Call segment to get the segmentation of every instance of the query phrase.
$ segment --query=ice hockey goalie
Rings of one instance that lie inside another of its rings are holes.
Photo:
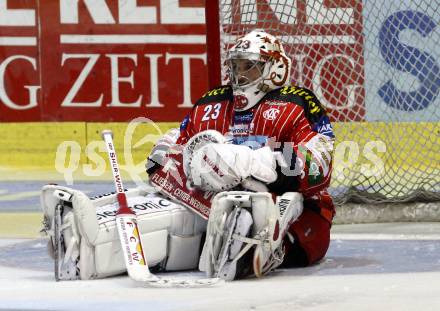
[[[218,192],[211,204],[205,243],[199,266],[211,276],[218,276],[230,280],[253,274],[260,276],[283,264],[287,266],[304,266],[312,264],[322,259],[328,249],[331,223],[335,212],[331,198],[326,190],[330,182],[334,136],[331,124],[323,106],[310,90],[290,84],[290,72],[291,62],[278,39],[264,31],[256,30],[237,40],[227,54],[229,85],[219,87],[209,91],[197,101],[192,111],[181,124],[180,133],[173,136],[177,145],[185,145],[183,160],[185,174],[192,186],[203,190]],[[148,169],[151,174],[162,164],[160,153],[152,151]]]
[[[291,61],[277,38],[261,30],[254,30],[236,41],[227,54],[229,84],[211,90],[198,100],[179,128],[171,130],[159,140],[148,157],[146,166],[153,189],[132,189],[127,192],[129,204],[137,212],[139,225],[148,263],[164,270],[200,269],[210,276],[217,276],[227,280],[239,279],[251,275],[262,276],[280,266],[305,266],[315,263],[324,257],[329,245],[331,224],[335,212],[332,201],[326,190],[330,182],[334,136],[330,122],[322,105],[310,90],[290,84]],[[56,260],[56,278],[61,279],[88,279],[105,277],[124,272],[124,265],[114,222],[116,203],[114,195],[91,199],[81,192],[58,186],[45,186],[42,195],[42,204],[46,220],[46,230],[51,237],[51,252]],[[169,190],[173,187],[179,187],[179,192]],[[174,167],[170,170],[170,160]]]

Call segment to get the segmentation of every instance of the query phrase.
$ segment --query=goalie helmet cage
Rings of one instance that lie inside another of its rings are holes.
[[[253,29],[262,29],[278,37],[292,59],[292,83],[310,89],[316,94],[327,110],[333,125],[336,138],[334,157],[334,167],[330,191],[338,207],[339,218],[342,222],[359,221],[440,220],[440,117],[440,31],[440,2],[427,0],[392,1],[372,0],[210,0],[206,2],[208,64],[210,88],[227,83],[227,71],[224,65],[226,51],[234,40]]]

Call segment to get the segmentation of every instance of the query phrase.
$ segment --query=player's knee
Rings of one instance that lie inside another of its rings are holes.
[[[293,245],[290,241],[286,241],[287,253],[284,262],[285,265],[290,266],[307,266],[312,265],[320,261],[326,254],[328,250],[330,242],[330,223],[319,214],[306,208],[296,222],[293,223],[289,229],[289,233],[293,238]]]

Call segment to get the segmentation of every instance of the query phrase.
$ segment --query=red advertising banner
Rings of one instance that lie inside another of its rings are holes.
[[[140,116],[147,117],[155,121],[180,121],[192,106],[194,101],[205,92],[208,86],[204,0],[0,0],[0,122],[33,121],[127,121]],[[350,21],[337,24],[320,23],[311,24],[303,3],[299,1],[295,20],[292,24],[281,23],[282,16],[270,7],[265,0],[255,0],[257,14],[264,11],[274,13],[263,15],[263,19],[283,31],[279,35],[289,32],[297,43],[285,45],[293,60],[292,78],[297,83],[312,89],[329,109],[334,120],[362,120],[365,114],[364,101],[362,22],[362,3],[358,1],[323,1],[325,5],[351,6]],[[231,21],[241,27],[239,16],[232,16]],[[243,25],[250,28],[261,27],[266,25]],[[309,44],[307,40],[314,40],[319,43]],[[225,32],[230,28],[234,25],[225,25]]]
[[[130,0],[116,1],[94,0],[71,1],[65,0],[1,0],[0,5],[0,74],[0,121],[126,121],[139,116],[145,116],[156,121],[176,121],[182,119],[192,106],[193,102],[206,91],[207,81],[204,6],[204,0],[148,0],[142,1]]]
[[[24,0],[20,1],[0,1],[0,121],[39,121],[41,118],[41,90],[39,50],[38,14],[38,8],[35,0]]]

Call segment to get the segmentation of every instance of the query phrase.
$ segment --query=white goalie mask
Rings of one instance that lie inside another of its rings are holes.
[[[238,111],[243,111],[255,106],[264,95],[270,91],[290,84],[290,80],[291,60],[286,54],[280,41],[275,37],[261,30],[254,30],[244,36],[239,38],[229,50],[227,54],[227,62],[229,69],[229,78],[233,89],[234,105],[234,109]]]

